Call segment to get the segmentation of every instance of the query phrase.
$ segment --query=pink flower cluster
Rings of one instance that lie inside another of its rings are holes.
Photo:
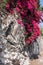
[[[40,35],[40,30],[38,26],[38,24],[41,18],[41,12],[38,10],[36,10],[38,5],[38,0],[16,0],[16,3],[15,0],[8,0],[7,5],[6,3],[6,8],[12,15],[14,13],[13,9],[14,7],[14,5],[18,13],[20,13],[20,14],[22,18],[23,22],[22,22],[25,27],[26,31],[25,33],[27,37],[26,39],[26,43],[29,44]],[[20,20],[16,21],[19,23],[17,24],[21,24],[21,21]],[[15,1],[15,4],[14,3]],[[26,19],[26,20],[25,21],[25,19]]]
[[[33,30],[32,32],[31,30],[32,33],[33,34],[26,39],[26,43],[29,44],[37,38],[40,34],[40,28],[39,28],[37,23],[35,22],[37,21],[32,20]],[[30,29],[32,30],[31,26]],[[28,31],[28,33],[29,33],[29,32]]]

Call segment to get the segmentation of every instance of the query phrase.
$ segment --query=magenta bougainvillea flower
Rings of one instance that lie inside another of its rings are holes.
[[[25,35],[27,36],[25,41],[26,41],[27,44],[29,44],[40,35],[40,30],[38,26],[38,24],[41,18],[41,14],[42,15],[40,11],[38,10],[36,10],[38,5],[38,0],[8,0],[7,5],[6,3],[6,8],[12,15],[14,13],[13,9],[15,5],[15,7],[18,13],[20,13],[21,16],[23,21],[22,22],[19,20],[17,20],[18,24],[19,24],[23,26],[24,24],[25,27],[25,31],[26,29]],[[14,3],[15,3],[15,4],[14,5]],[[25,19],[26,19],[26,20],[25,21]],[[23,24],[21,24],[21,23],[22,23]]]
[[[17,20],[18,24],[21,24],[21,21],[19,19]]]
[[[10,6],[7,2],[6,7],[8,9],[10,9]]]

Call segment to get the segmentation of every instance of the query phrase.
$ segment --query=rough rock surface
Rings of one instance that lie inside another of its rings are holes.
[[[25,42],[24,30],[25,32],[24,27],[22,27],[19,23],[18,25],[17,21],[19,18],[22,22],[21,16],[20,18],[20,13],[19,15],[16,11],[16,9],[14,15],[9,14],[6,18],[5,14],[2,12],[0,14],[1,14],[0,17],[0,64],[3,65],[29,65],[29,57],[27,51],[24,51],[24,46],[26,45]],[[21,22],[21,24],[22,24],[22,23]]]

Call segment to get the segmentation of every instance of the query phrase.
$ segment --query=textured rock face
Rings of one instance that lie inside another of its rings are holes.
[[[0,64],[2,61],[3,64],[1,65],[5,64],[3,65],[29,65],[29,59],[28,55],[26,51],[23,51],[24,45],[25,45],[25,41],[24,30],[25,32],[24,28],[24,26],[23,28],[20,24],[19,25],[17,21],[19,18],[22,22],[21,16],[20,18],[20,14],[17,13],[15,9],[15,14],[13,15],[9,14],[5,19],[5,16],[2,11],[1,14],[3,15],[0,20],[1,22],[0,25],[0,39],[1,37],[0,42],[0,62],[1,60]],[[3,16],[4,16],[4,17],[3,18]],[[1,20],[2,20],[3,21],[1,21]],[[22,24],[22,23],[21,22],[21,24]]]

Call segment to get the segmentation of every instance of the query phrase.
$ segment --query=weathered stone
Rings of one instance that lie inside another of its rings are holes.
[[[16,60],[12,60],[12,64],[15,65],[20,65],[20,64],[19,60],[15,59]]]
[[[2,42],[1,42],[2,49],[1,50],[2,50],[2,52],[0,56],[0,58],[2,62],[4,65],[29,65],[29,57],[28,57],[28,54],[26,54],[26,56],[23,53],[25,53],[26,52],[27,53],[27,51],[23,51],[24,45],[25,45],[24,27],[21,26],[20,24],[19,25],[17,21],[19,18],[22,21],[20,14],[16,12],[16,10],[14,10],[15,11],[15,14],[14,15],[11,15],[11,14],[7,16],[7,18],[6,19],[4,19],[5,17],[3,16],[1,18],[2,19],[2,30],[3,30],[3,35],[1,35],[0,37],[2,37],[2,40],[1,40]],[[2,15],[3,13],[1,13]],[[27,64],[26,63],[27,62]],[[3,50],[2,49],[3,49]],[[15,60],[16,59],[16,60]]]

